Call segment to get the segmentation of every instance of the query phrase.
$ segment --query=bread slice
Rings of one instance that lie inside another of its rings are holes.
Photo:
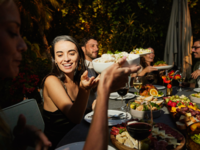
[[[176,124],[179,129],[184,130],[186,129],[186,127],[185,123],[183,123],[179,121],[177,121]]]

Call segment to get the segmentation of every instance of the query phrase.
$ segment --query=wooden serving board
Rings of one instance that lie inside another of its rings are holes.
[[[115,136],[110,134],[110,136],[112,143],[117,149],[122,150],[136,150],[138,149],[128,147],[123,144],[122,144],[119,142],[117,140]],[[185,137],[178,131],[174,129],[176,131],[183,136],[183,140],[181,142],[179,146],[178,146],[174,149],[172,150],[180,150],[184,147],[185,143]]]

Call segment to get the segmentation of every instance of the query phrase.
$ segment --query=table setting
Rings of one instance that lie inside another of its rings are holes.
[[[108,148],[109,150],[116,149],[122,150],[139,149],[148,149],[163,146],[169,149],[179,150],[182,149],[190,148],[190,144],[186,143],[191,139],[187,132],[193,123],[200,122],[197,115],[195,121],[192,117],[194,113],[192,109],[196,109],[195,112],[198,116],[197,108],[200,102],[200,95],[195,94],[196,92],[200,92],[200,89],[183,88],[181,85],[185,78],[179,71],[171,71],[162,77],[164,85],[157,85],[147,84],[143,85],[141,76],[135,76],[133,80],[133,87],[128,83],[123,87],[117,91],[110,94],[109,98],[108,121],[108,126],[110,135]],[[67,133],[59,143],[56,150],[69,150],[82,149],[87,136],[94,112],[92,111],[84,116],[82,122],[74,127],[71,131]],[[118,55],[104,55],[104,57],[93,60],[93,65],[96,72],[100,73],[109,66],[114,63],[113,61],[105,63],[103,58],[114,60],[113,57],[118,57]],[[190,107],[185,114],[189,115],[184,117],[189,117],[194,120],[190,125],[186,125],[181,131],[178,125],[183,124],[183,119],[177,118],[182,115],[178,115],[180,110],[186,107]],[[126,56],[129,58],[125,65],[139,65],[139,59],[140,55],[131,54]],[[172,86],[172,79],[179,81],[181,87]],[[184,95],[187,99],[191,99],[187,103],[183,103],[180,97]],[[171,97],[176,97],[181,100],[175,102]],[[194,102],[191,97],[199,99]],[[169,67],[164,69],[171,69],[172,66]],[[181,123],[177,125],[177,121]],[[200,128],[197,124],[197,129]],[[196,137],[197,135],[191,135]],[[102,65],[103,63],[107,65]]]

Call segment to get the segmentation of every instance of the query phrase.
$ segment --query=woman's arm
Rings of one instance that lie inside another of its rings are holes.
[[[93,84],[94,77],[89,78],[88,79],[87,74],[89,72],[85,71],[81,78],[81,82],[79,87],[79,91],[76,99],[74,103],[73,103],[63,87],[62,83],[61,82],[57,77],[53,76],[51,76],[47,77],[47,78],[44,85],[44,90],[46,90],[48,94],[48,99],[54,103],[54,105],[66,115],[70,121],[77,124],[78,123],[81,121],[85,111],[87,104],[90,91],[90,89],[94,83]]]
[[[143,76],[147,73],[149,73],[153,71],[158,71],[158,69],[157,69],[152,66],[148,66],[142,70],[138,75],[139,76]]]
[[[97,91],[98,95],[97,99],[97,103],[94,114],[91,126],[88,135],[84,148],[84,150],[105,150],[107,149],[108,141],[108,120],[107,116],[109,93],[117,90],[121,87],[125,86],[125,85],[128,81],[128,76],[132,73],[137,71],[141,67],[137,67],[127,68],[129,67],[123,68],[119,68],[119,64],[113,64],[113,65],[104,71],[101,76],[98,87]],[[119,61],[121,65],[125,62],[125,58],[123,58]]]

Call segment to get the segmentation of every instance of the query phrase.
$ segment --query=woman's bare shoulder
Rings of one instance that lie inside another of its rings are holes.
[[[57,83],[61,84],[61,81],[58,79],[59,78],[54,75],[48,75],[50,76],[46,77],[44,84],[45,85],[53,84]]]

